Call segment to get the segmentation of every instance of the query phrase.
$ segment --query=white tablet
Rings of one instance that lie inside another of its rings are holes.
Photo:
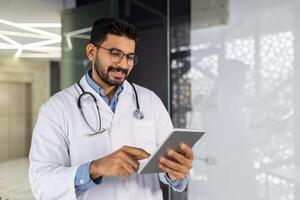
[[[204,132],[200,131],[201,130],[183,129],[174,129],[173,131],[166,139],[150,157],[150,158],[144,160],[140,162],[140,166],[138,172],[140,174],[158,173],[163,171],[159,168],[159,161],[160,157],[164,157],[168,158],[167,152],[171,149],[177,151],[181,151],[179,146],[181,143],[185,143],[191,147],[193,147],[196,142],[203,136]]]

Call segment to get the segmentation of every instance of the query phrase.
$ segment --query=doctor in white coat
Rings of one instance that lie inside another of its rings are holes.
[[[186,187],[188,173],[192,166],[193,152],[189,146],[181,144],[181,153],[170,150],[168,154],[173,159],[161,158],[159,166],[165,173],[141,175],[136,173],[139,166],[139,161],[149,157],[170,132],[173,128],[169,115],[159,98],[151,91],[138,85],[129,83],[126,78],[138,60],[138,56],[135,52],[135,47],[137,36],[137,29],[132,25],[124,21],[108,18],[102,18],[95,22],[92,29],[90,42],[86,48],[86,53],[93,66],[82,78],[79,82],[53,96],[41,107],[36,125],[34,130],[29,158],[30,162],[29,177],[34,197],[39,200],[71,200],[75,199],[98,200],[162,200],[162,192],[160,188],[159,181],[169,185],[176,191],[183,191]]]

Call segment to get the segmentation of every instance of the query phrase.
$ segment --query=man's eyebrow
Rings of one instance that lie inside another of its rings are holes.
[[[121,51],[125,54],[125,52],[124,51],[120,49],[115,47],[112,47],[107,49],[113,49]],[[134,52],[128,52],[130,53],[126,53],[126,55],[135,54],[137,53]]]

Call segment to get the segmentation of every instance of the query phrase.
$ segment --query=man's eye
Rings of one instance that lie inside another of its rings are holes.
[[[122,57],[120,56],[122,56],[122,52],[121,52],[117,50],[113,49],[112,51],[111,49],[111,55],[116,56]]]

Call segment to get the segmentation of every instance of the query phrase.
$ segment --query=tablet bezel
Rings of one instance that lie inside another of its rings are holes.
[[[159,173],[163,171],[159,168],[159,158],[163,156],[168,158],[167,153],[169,149],[172,149],[176,151],[180,151],[179,147],[180,143],[184,143],[190,146],[191,147],[193,147],[196,142],[206,133],[200,130],[192,129],[180,129],[176,128],[178,129],[173,129],[172,133],[167,137],[164,141],[151,156],[146,160],[148,161],[141,162],[141,165],[138,171],[138,175],[139,174]]]

